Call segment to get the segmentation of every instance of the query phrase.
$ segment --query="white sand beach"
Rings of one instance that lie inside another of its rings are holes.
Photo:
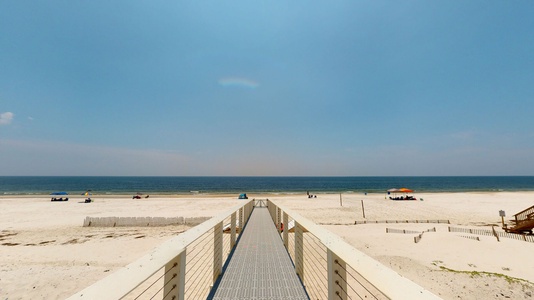
[[[281,205],[323,226],[341,237],[356,248],[445,299],[532,299],[534,295],[534,261],[530,258],[534,252],[534,243],[501,237],[499,243],[494,236],[479,236],[480,241],[465,237],[474,235],[448,231],[448,226],[467,228],[491,229],[491,224],[501,231],[500,209],[506,211],[506,221],[514,214],[534,204],[534,192],[496,192],[492,193],[438,193],[416,194],[417,201],[393,201],[385,199],[385,194],[343,194],[341,207],[339,194],[318,194],[317,198],[309,199],[304,195],[248,195],[252,198],[271,199]],[[152,196],[148,199],[132,199],[128,196],[94,196],[95,203],[83,203],[83,197],[72,198],[67,202],[50,202],[49,196],[21,197],[0,197],[0,299],[63,299],[69,296],[139,258],[163,242],[188,229],[182,225],[155,227],[82,227],[85,217],[211,217],[237,204],[239,200],[230,195],[200,195],[190,196]],[[353,224],[365,220],[449,220],[451,224],[403,223]],[[419,231],[436,228],[436,232],[426,232],[419,243],[414,243],[414,234],[386,233],[386,228],[402,230]],[[362,199],[365,207],[365,219],[362,210]]]

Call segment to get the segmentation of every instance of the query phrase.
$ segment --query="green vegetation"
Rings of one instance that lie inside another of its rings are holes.
[[[469,274],[472,278],[475,277],[484,275],[488,276],[492,276],[505,279],[509,284],[516,283],[520,284],[524,287],[530,287],[534,286],[534,283],[524,279],[509,276],[504,274],[491,272],[479,271],[470,271],[456,270],[448,268],[439,264],[444,263],[441,261],[434,261],[433,260],[432,265],[438,266],[441,270],[456,273]]]

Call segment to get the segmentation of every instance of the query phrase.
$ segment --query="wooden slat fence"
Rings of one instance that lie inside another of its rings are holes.
[[[470,236],[460,235],[460,237],[471,239],[478,241],[480,241],[480,238],[477,236]]]
[[[417,243],[421,240],[424,233],[427,232],[436,232],[436,228],[434,227],[435,228],[428,229],[420,233],[418,236],[414,237],[414,242]]]
[[[494,236],[494,234],[492,230],[480,229],[460,228],[456,227],[450,227],[449,225],[449,232],[458,232],[474,234],[479,235]],[[502,237],[519,240],[534,243],[534,235],[517,234],[513,233],[501,232],[496,232],[496,233],[498,237]]]
[[[422,231],[417,231],[400,229],[386,228],[386,233],[394,233],[411,234],[418,234],[422,232],[436,232],[436,228],[435,227]]]
[[[371,221],[365,220],[363,221],[356,221],[355,220],[354,225],[363,224],[367,224],[388,223],[438,223],[438,224],[442,223],[446,224],[450,224],[450,220],[381,220]]]
[[[400,229],[386,228],[386,233],[392,233],[411,234],[418,234],[418,235],[414,237],[414,242],[417,243],[421,240],[424,233],[427,232],[436,232],[436,228],[435,227],[423,231],[403,230]]]
[[[420,232],[421,231],[404,230],[398,229],[386,228],[386,233],[393,233],[410,234],[419,234]]]
[[[199,224],[211,218],[208,217],[194,217],[190,218],[178,217],[172,217],[168,218],[162,217],[89,217],[89,216],[84,219],[83,227],[119,227],[124,226],[141,227],[177,225],[183,225],[194,226]]]

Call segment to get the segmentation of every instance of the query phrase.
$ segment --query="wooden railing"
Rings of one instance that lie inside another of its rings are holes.
[[[516,224],[517,224],[520,222],[532,219],[534,215],[534,206],[532,206],[514,215]]]
[[[294,263],[295,269],[311,299],[441,299],[432,293],[388,268],[349,245],[334,234],[293,212],[281,207],[270,201],[256,201],[252,200],[239,205],[181,234],[158,247],[149,254],[70,297],[69,299],[206,299],[213,285],[221,273],[224,265],[236,243],[237,232],[247,221],[255,204],[267,206],[276,226],[281,229],[282,223],[286,225],[281,235],[284,245]]]
[[[132,299],[206,299],[213,285],[222,271],[222,267],[236,243],[238,231],[247,221],[253,209],[254,200],[244,202],[229,210],[199,225],[192,228],[163,244],[145,256],[77,293],[67,299],[97,299],[101,300]]]
[[[336,235],[322,227],[306,219],[298,214],[269,201],[268,208],[274,223],[280,229],[283,242],[294,263],[296,272],[305,286],[310,299],[440,299],[440,298],[349,245]]]

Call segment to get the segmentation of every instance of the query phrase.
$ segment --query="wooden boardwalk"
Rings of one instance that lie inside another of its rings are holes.
[[[283,300],[288,299],[294,300],[309,299],[300,280],[296,274],[293,264],[283,244],[281,237],[272,221],[267,208],[263,207],[255,207],[229,262],[208,298],[213,300],[266,299],[272,300],[277,299]]]

